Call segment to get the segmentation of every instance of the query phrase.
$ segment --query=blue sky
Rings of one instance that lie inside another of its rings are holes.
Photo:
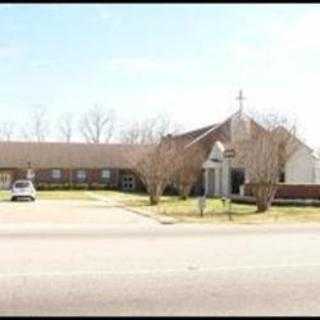
[[[316,4],[249,5],[209,5],[181,4],[171,5],[127,5],[95,4],[63,5],[0,5],[0,100],[1,120],[11,119],[23,124],[33,105],[43,105],[47,108],[53,127],[57,117],[64,112],[82,113],[96,103],[115,110],[118,116],[119,124],[164,112],[188,130],[222,120],[237,109],[236,96],[241,87],[246,97],[245,108],[261,110],[278,110],[297,119],[302,134],[311,146],[320,146],[318,139],[319,123],[320,45],[320,39],[317,34],[320,26],[320,6]]]

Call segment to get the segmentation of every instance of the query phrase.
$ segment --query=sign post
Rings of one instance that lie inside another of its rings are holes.
[[[231,200],[231,159],[235,157],[235,150],[233,149],[226,149],[224,152],[224,158],[226,158],[228,162],[228,194],[229,204],[228,215],[229,221],[232,221],[231,208],[232,201]]]
[[[200,213],[200,216],[203,217],[203,214],[206,207],[206,198],[204,194],[203,196],[199,197],[198,201],[198,205]]]
[[[31,163],[32,162],[28,161],[28,167],[26,175],[26,177],[28,180],[32,180],[35,176],[35,174],[31,167]]]

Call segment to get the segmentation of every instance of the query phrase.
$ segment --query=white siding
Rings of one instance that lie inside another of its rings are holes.
[[[319,183],[320,174],[319,169],[317,171],[317,165],[319,168],[319,160],[315,158],[307,147],[302,146],[292,157],[288,162],[286,166],[285,173],[285,182],[288,183]]]
[[[320,184],[320,161],[319,159],[316,159],[314,160],[315,164],[314,166],[315,170],[315,183]]]

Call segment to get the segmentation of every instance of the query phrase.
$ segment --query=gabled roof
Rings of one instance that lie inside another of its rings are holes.
[[[238,114],[238,112],[235,112],[235,113],[225,119],[224,121],[217,123],[201,128],[197,130],[190,131],[179,135],[175,135],[174,138],[183,138],[188,141],[186,144],[186,148],[190,146],[195,143],[199,142],[200,141],[212,133],[216,132],[224,125],[234,116]]]
[[[187,131],[187,132],[175,135],[173,136],[176,138],[188,138],[192,139],[196,138],[201,135],[203,134],[214,127],[215,127],[220,124],[219,123],[215,123],[215,124],[210,125],[197,129],[191,131]]]
[[[74,143],[52,142],[0,142],[0,168],[27,168],[29,162],[33,168],[117,168],[128,169],[133,167],[134,160],[141,156],[143,152],[149,146],[118,144],[112,144]]]

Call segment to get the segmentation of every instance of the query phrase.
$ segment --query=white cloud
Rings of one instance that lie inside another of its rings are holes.
[[[108,65],[112,68],[119,70],[136,71],[143,71],[161,69],[164,65],[154,60],[146,58],[115,58],[110,61]]]
[[[111,69],[124,71],[131,72],[144,72],[151,71],[164,72],[168,72],[168,70],[183,68],[189,68],[193,66],[197,61],[187,61],[179,60],[181,61],[154,59],[146,57],[126,57],[124,58],[115,58],[111,59],[107,65]]]
[[[123,58],[113,58],[107,63],[107,67],[115,70],[131,72],[145,72],[150,71],[165,72],[183,70],[192,70],[192,68],[196,68],[198,65],[198,61],[189,59],[187,60],[183,59],[177,60],[169,60],[157,59],[145,57],[127,57]]]

